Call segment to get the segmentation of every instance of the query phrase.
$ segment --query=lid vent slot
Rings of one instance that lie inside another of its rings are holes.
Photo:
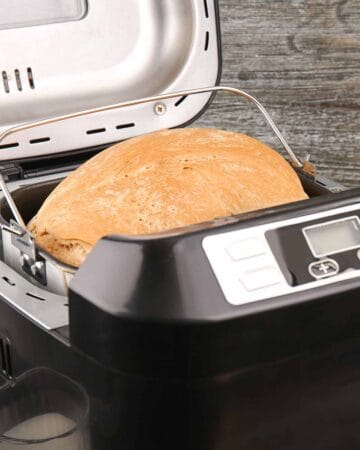
[[[8,76],[6,71],[2,71],[2,76],[4,89],[6,93],[9,93],[10,91],[9,85]]]
[[[210,35],[208,31],[206,32],[205,41],[205,46],[204,50],[207,51],[208,51],[209,47],[209,45]]]
[[[5,93],[10,93],[11,89],[10,86],[13,81],[16,86],[17,90],[21,92],[26,86],[26,81],[24,84],[23,81],[24,79],[28,79],[29,86],[31,89],[35,89],[34,79],[33,74],[31,67],[27,67],[27,75],[24,70],[22,75],[20,69],[14,69],[14,78],[9,76],[7,71],[3,70],[1,74],[2,78],[3,88],[4,86]],[[22,79],[23,74],[23,80]]]
[[[46,301],[45,298],[39,296],[29,292],[27,292],[26,295],[31,298],[34,299],[41,301]]]
[[[5,149],[14,148],[19,146],[19,143],[9,143],[11,144],[6,144],[0,145],[0,150]]]
[[[37,144],[41,143],[48,142],[50,141],[50,137],[42,137],[44,138],[40,138],[29,140],[30,144]]]
[[[176,107],[180,106],[187,97],[186,95],[180,98],[180,99],[176,101],[175,105]]]
[[[135,127],[135,123],[128,123],[126,124],[121,124],[116,126],[116,129],[121,130],[119,129],[123,129]]]
[[[15,73],[16,84],[17,86],[18,91],[22,91],[22,85],[20,73],[18,69],[15,69],[14,73]]]
[[[33,74],[31,67],[28,67],[27,70],[27,74],[30,88],[33,89],[35,89],[35,86]]]
[[[102,133],[106,131],[106,128],[100,128],[98,129],[87,130],[86,133],[86,134],[90,135],[95,134]]]
[[[15,283],[7,277],[5,276],[3,276],[2,279],[11,286],[15,286]]]
[[[207,18],[209,18],[209,12],[207,0],[204,0],[205,16]]]

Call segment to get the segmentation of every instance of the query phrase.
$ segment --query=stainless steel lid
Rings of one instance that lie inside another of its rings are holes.
[[[1,103],[0,132],[16,125],[137,98],[198,87],[214,86],[218,80],[219,68],[218,18],[216,0],[132,0],[125,2],[114,0],[13,0],[10,6],[0,10],[0,99]],[[210,93],[184,98],[167,99],[162,105],[144,104],[118,110],[112,110],[26,130],[4,140],[0,145],[0,161],[37,156],[105,144],[159,129],[178,126],[194,118],[207,104]]]

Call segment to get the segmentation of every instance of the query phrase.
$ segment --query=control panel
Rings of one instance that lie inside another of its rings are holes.
[[[341,280],[360,276],[360,205],[356,204],[328,211],[237,230],[205,237],[203,241],[203,248],[226,299],[230,304],[239,305],[281,296],[336,282]]]

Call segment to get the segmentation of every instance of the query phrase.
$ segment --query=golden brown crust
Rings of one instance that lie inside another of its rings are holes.
[[[53,191],[29,225],[35,236],[37,242],[55,256],[67,263],[78,266],[98,239],[107,234],[143,234],[152,233],[239,213],[291,202],[307,198],[296,174],[288,163],[276,152],[253,138],[236,133],[210,129],[179,129],[163,131],[135,138],[113,146],[95,156],[70,175]]]
[[[38,231],[37,222],[37,215],[28,223],[28,228],[36,238],[36,242],[49,253],[66,264],[68,264],[77,267],[82,263],[92,246],[85,242],[80,240],[71,239],[69,240],[56,238],[44,229],[40,232]]]

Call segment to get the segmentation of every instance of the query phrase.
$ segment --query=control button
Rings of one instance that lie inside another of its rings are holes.
[[[274,285],[279,284],[281,280],[278,270],[271,266],[263,267],[258,269],[249,271],[244,273],[240,280],[246,289],[248,291],[252,291],[265,288]]]
[[[244,259],[261,255],[265,253],[266,249],[262,243],[258,239],[254,238],[250,238],[248,239],[243,239],[235,242],[227,247],[227,251],[232,259],[235,261],[238,261]]]
[[[335,276],[339,271],[339,266],[337,262],[335,260],[331,259],[325,259],[320,261],[314,262],[309,265],[309,272],[313,278],[318,279],[329,278],[327,277]]]

